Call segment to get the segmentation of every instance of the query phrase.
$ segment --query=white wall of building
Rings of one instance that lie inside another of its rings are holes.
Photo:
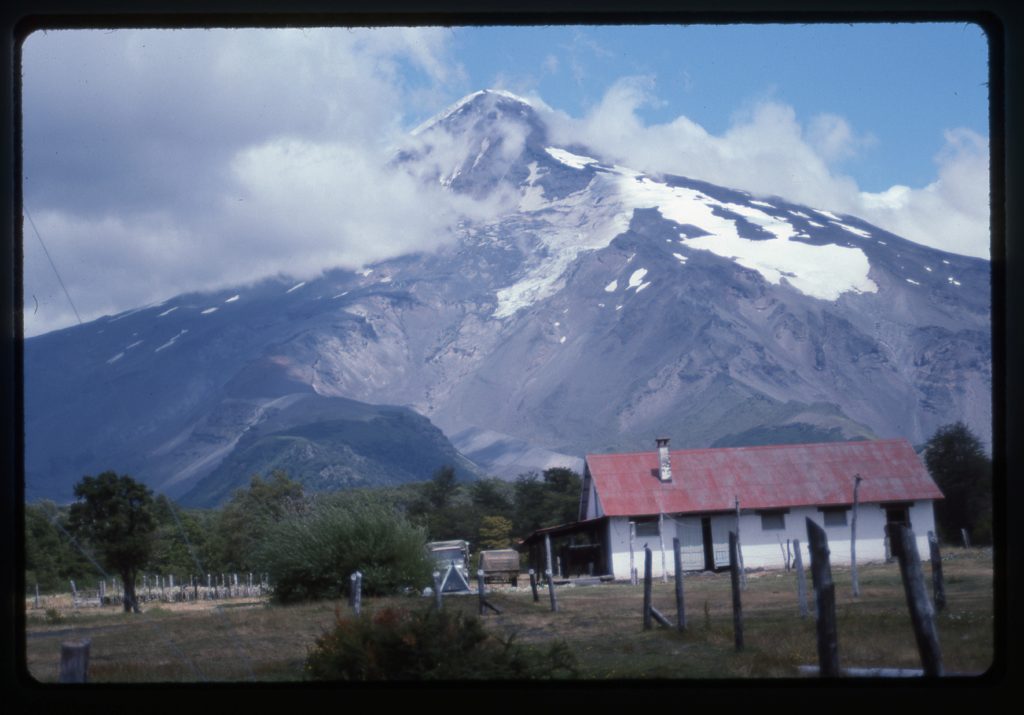
[[[739,532],[743,561],[745,568],[784,568],[783,551],[788,541],[799,540],[805,566],[809,568],[806,521],[807,517],[824,528],[828,541],[831,564],[849,566],[852,517],[852,509],[846,511],[846,526],[824,526],[825,515],[815,507],[792,508],[784,516],[784,529],[764,529],[761,514],[754,512],[741,512]],[[638,536],[634,541],[634,566],[642,579],[644,570],[644,542],[652,549],[652,573],[656,578],[662,575],[662,542],[664,546],[666,572],[674,574],[672,547],[674,536],[680,539],[684,570],[701,570],[704,565],[701,517],[666,516],[660,536]],[[885,560],[886,555],[885,534],[886,510],[876,502],[859,505],[857,528],[857,562],[862,563]],[[614,576],[618,579],[628,579],[630,559],[630,517],[610,517],[608,527],[608,540]],[[929,552],[927,534],[935,529],[933,504],[929,501],[914,502],[909,511],[910,525],[916,536],[919,554],[926,560]],[[716,566],[728,566],[728,532],[736,529],[737,520],[733,513],[710,516]]]

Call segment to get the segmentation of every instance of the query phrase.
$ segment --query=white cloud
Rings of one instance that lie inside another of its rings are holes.
[[[876,141],[871,135],[860,135],[841,117],[821,113],[802,125],[792,108],[778,101],[762,100],[734,118],[733,126],[716,136],[683,115],[665,124],[645,124],[637,110],[654,101],[652,79],[645,77],[626,77],[611,85],[600,102],[581,119],[542,106],[552,127],[554,141],[564,144],[581,143],[592,148],[600,156],[643,171],[681,175],[765,195],[775,195],[812,206],[859,216],[885,229],[919,243],[969,256],[989,256],[988,140],[964,128],[947,132],[946,144],[937,159],[938,177],[934,183],[919,189],[897,186],[880,193],[863,193],[853,179],[836,170],[835,165]]]
[[[958,129],[945,132],[945,145],[937,156],[938,179],[919,190],[899,185],[879,194],[861,193],[850,212],[908,239],[954,253],[989,258],[990,204],[989,142],[983,137],[967,129]]]
[[[171,297],[175,294],[285,273],[308,277],[326,267],[356,265],[410,250],[430,248],[447,239],[460,214],[492,209],[419,190],[412,177],[387,168],[394,147],[404,140],[407,109],[435,104],[447,81],[460,81],[464,71],[450,56],[450,33],[442,28],[342,29],[169,31],[165,30],[73,31],[34,34],[25,42],[25,204],[32,214],[83,320]],[[76,321],[39,244],[25,227],[25,335],[35,335]]]

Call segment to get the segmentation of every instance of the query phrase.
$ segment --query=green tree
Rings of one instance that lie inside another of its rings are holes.
[[[424,484],[419,498],[410,505],[409,514],[414,521],[425,528],[431,540],[466,539],[468,534],[474,533],[473,515],[464,502],[462,487],[457,483],[454,467],[444,466],[434,472],[430,481]]]
[[[363,592],[369,596],[394,593],[408,586],[418,590],[429,583],[433,566],[425,551],[426,536],[423,529],[409,523],[403,516],[371,496],[366,498],[320,505],[304,515],[285,518],[273,526],[258,553],[258,563],[270,576],[276,599],[281,602],[292,602],[311,599],[338,598],[349,588],[351,574],[358,570],[363,574]]]
[[[154,535],[154,547],[145,569],[165,574],[176,574],[182,577],[202,571],[206,553],[206,536],[209,530],[204,527],[210,518],[195,511],[182,509],[164,495],[157,495],[154,504],[154,513],[157,523],[157,528]]]
[[[545,505],[549,515],[548,519],[551,523],[545,525],[553,525],[569,523],[576,521],[578,516],[582,480],[580,475],[571,469],[563,467],[554,467],[545,470],[542,475],[546,489]]]
[[[478,534],[479,548],[483,550],[490,549],[503,549],[511,547],[513,524],[509,519],[499,515],[492,515],[482,517]]]
[[[544,526],[548,525],[548,513],[545,501],[545,486],[539,475],[535,471],[519,475],[514,485],[514,533],[518,536],[523,537]]]
[[[572,522],[577,519],[581,486],[581,476],[569,468],[555,467],[545,470],[541,476],[534,472],[520,475],[514,486],[514,530],[517,536],[525,536],[537,529]]]
[[[25,561],[26,587],[33,591],[37,585],[44,591],[67,590],[68,580],[82,581],[89,576],[95,576],[96,572],[88,560],[71,542],[67,529],[67,511],[48,501],[43,501],[36,504],[26,504],[24,512],[25,522]]]
[[[208,568],[216,570],[245,572],[255,570],[255,553],[270,528],[286,518],[304,513],[306,506],[301,484],[293,480],[282,470],[275,470],[265,479],[256,474],[252,477],[248,488],[236,490],[229,501],[216,516],[208,551]]]
[[[946,498],[936,503],[935,513],[939,532],[946,541],[958,541],[961,528],[966,528],[975,543],[990,543],[992,535],[992,464],[980,441],[963,422],[959,422],[939,428],[926,444],[924,455],[928,470]]]
[[[88,542],[94,549],[106,568],[119,573],[124,585],[124,610],[138,612],[139,608],[135,596],[135,582],[138,571],[148,561],[153,545],[153,536],[157,526],[153,508],[154,502],[152,492],[149,488],[126,475],[120,476],[110,470],[95,477],[85,476],[73,489],[77,500],[69,509],[69,523],[73,532]]]

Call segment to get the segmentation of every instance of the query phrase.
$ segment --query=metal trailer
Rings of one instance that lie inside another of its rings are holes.
[[[489,550],[480,552],[479,568],[484,572],[485,581],[506,581],[514,586],[518,586],[518,577],[520,569],[520,560],[519,553],[513,549],[503,549],[499,550]]]

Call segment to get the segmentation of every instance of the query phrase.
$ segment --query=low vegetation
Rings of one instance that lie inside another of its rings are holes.
[[[30,599],[27,612],[27,666],[33,677],[44,682],[56,681],[60,641],[91,638],[90,682],[216,682],[289,681],[372,677],[368,670],[351,669],[354,660],[371,657],[360,643],[380,644],[434,628],[444,632],[441,622],[415,625],[433,600],[410,595],[365,598],[360,620],[344,600],[323,600],[281,605],[255,599],[144,606],[142,615],[122,614],[116,607],[71,609],[69,602],[45,597],[36,609]],[[799,618],[793,571],[750,572],[743,598],[745,649],[737,654],[733,644],[729,574],[691,574],[685,584],[688,628],[684,633],[658,626],[644,632],[641,620],[642,588],[622,583],[558,588],[558,612],[551,612],[543,589],[540,602],[534,602],[528,586],[494,588],[487,598],[503,612],[476,618],[476,596],[446,596],[443,609],[454,622],[472,617],[493,640],[479,647],[493,653],[508,643],[528,650],[525,665],[510,666],[529,678],[534,664],[548,662],[552,677],[589,680],[669,680],[800,677],[799,666],[817,664],[814,617]],[[920,668],[919,661],[897,564],[863,564],[859,569],[861,597],[852,598],[849,571],[835,568],[840,665],[844,668]],[[993,664],[997,623],[993,611],[993,571],[991,550],[946,548],[944,556],[947,604],[936,620],[946,673],[978,675]],[[673,583],[654,582],[654,605],[671,620],[674,616]],[[480,637],[476,626],[465,626],[470,635],[440,644],[425,638],[439,648]],[[442,677],[439,670],[430,675],[429,661],[411,667],[425,677]],[[372,635],[380,620],[391,622],[384,634]],[[391,676],[390,665],[372,672]],[[48,616],[47,609],[55,609],[63,618]],[[326,656],[334,642],[337,658]],[[336,634],[339,623],[345,624],[345,635]]]
[[[262,543],[257,560],[269,575],[276,600],[283,603],[314,599],[339,598],[347,592],[351,574],[359,570],[363,575],[363,591],[368,595],[385,595],[407,590],[417,591],[431,581],[432,563],[426,558],[426,530],[411,524],[400,514],[378,503],[350,503],[322,505],[301,517],[281,521],[271,529]]]

